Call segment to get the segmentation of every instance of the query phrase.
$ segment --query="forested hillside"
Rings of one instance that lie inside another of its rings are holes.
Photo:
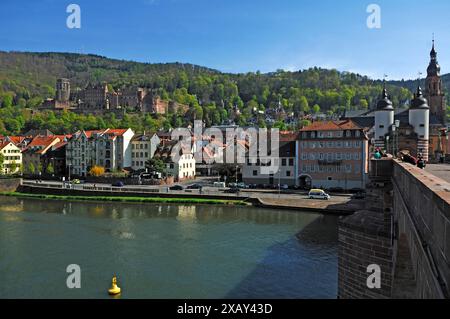
[[[107,126],[130,126],[138,130],[185,125],[191,122],[193,118],[202,118],[208,125],[220,124],[231,117],[234,108],[238,108],[241,113],[236,120],[240,124],[246,124],[254,115],[253,110],[260,110],[262,114],[281,105],[287,113],[294,113],[296,117],[312,113],[340,113],[345,110],[366,109],[375,105],[382,88],[382,82],[372,80],[362,75],[316,68],[295,72],[278,71],[266,74],[259,73],[229,74],[206,68],[189,64],[174,63],[164,64],[150,64],[110,59],[100,56],[63,53],[34,53],[0,52],[0,133],[17,133],[26,129],[39,127],[52,129],[60,132],[83,128]],[[144,117],[129,115],[119,121],[109,114],[101,118],[67,114],[57,117],[49,111],[30,118],[30,112],[42,103],[43,99],[54,96],[56,79],[60,77],[70,78],[72,90],[85,87],[88,82],[108,82],[112,89],[141,86],[158,90],[162,98],[190,105],[191,109],[190,116],[182,116],[178,114],[170,114],[165,117],[157,116],[148,116]],[[411,98],[412,92],[396,83],[388,87],[394,104],[399,107]],[[257,123],[262,126],[266,124],[263,117]]]

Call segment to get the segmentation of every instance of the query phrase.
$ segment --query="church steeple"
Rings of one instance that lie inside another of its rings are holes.
[[[425,97],[428,101],[429,106],[431,114],[437,117],[438,121],[443,124],[445,121],[445,117],[446,103],[442,85],[442,81],[440,75],[441,68],[437,60],[437,52],[435,48],[435,43],[434,36],[433,34],[432,48],[430,54],[430,61],[429,65],[427,69],[427,75],[425,89]]]
[[[440,66],[437,60],[437,53],[435,49],[435,42],[434,37],[433,35],[432,48],[430,54],[430,62],[428,67],[427,72],[428,77],[433,76],[440,76]]]

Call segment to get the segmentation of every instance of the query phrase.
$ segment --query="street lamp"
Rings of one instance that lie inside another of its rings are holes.
[[[386,152],[389,152],[389,143],[390,137],[388,136],[386,136]]]

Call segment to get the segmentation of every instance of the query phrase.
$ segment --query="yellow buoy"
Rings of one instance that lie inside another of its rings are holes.
[[[112,283],[111,287],[108,291],[109,294],[112,295],[116,295],[120,293],[121,292],[121,288],[117,286],[117,279],[115,275],[112,279]]]

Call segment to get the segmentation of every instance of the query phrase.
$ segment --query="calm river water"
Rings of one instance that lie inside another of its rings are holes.
[[[119,285],[122,289],[121,298],[335,298],[337,294],[337,217],[243,207],[105,203],[50,201],[0,197],[0,298],[109,298],[107,292],[113,274],[117,274]],[[68,289],[66,285],[66,266],[77,263],[81,268],[81,289]]]

